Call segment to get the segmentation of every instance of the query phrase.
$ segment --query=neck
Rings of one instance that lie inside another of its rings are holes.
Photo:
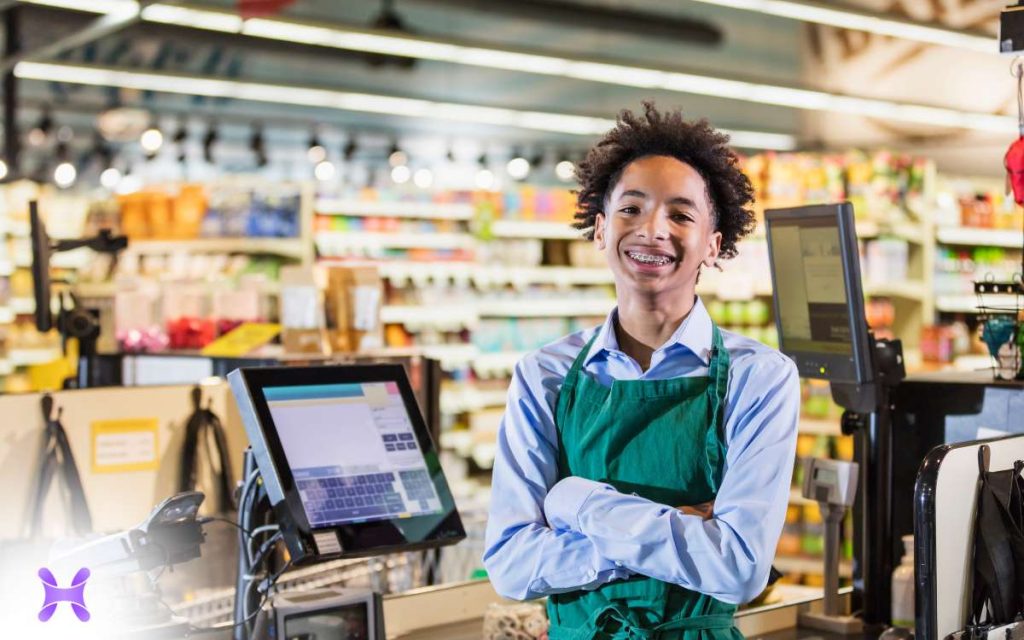
[[[653,352],[665,344],[692,310],[695,303],[695,294],[692,289],[681,294],[677,293],[669,299],[664,296],[646,296],[618,295],[617,320],[615,325],[616,335],[621,350],[638,362],[644,371],[648,370]]]

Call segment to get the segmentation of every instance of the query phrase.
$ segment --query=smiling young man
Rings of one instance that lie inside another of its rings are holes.
[[[752,190],[724,136],[703,121],[687,122],[679,111],[661,113],[647,102],[643,114],[621,112],[616,125],[578,165],[578,225],[605,255],[616,282],[617,305],[602,326],[572,334],[525,357],[516,367],[499,436],[484,563],[498,593],[517,600],[549,596],[550,640],[622,638],[740,638],[732,620],[736,605],[754,598],[765,586],[787,506],[795,448],[800,395],[795,365],[775,350],[715,326],[695,290],[701,270],[736,255],[736,242],[753,229]]]

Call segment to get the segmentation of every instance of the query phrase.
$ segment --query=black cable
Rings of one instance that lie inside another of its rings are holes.
[[[215,521],[226,523],[236,528],[251,540],[253,536],[252,532],[236,522],[228,518],[217,516],[208,516],[197,519],[199,524],[206,524]]]
[[[70,523],[76,534],[83,535],[92,531],[92,520],[81,479],[66,433],[61,421],[62,410],[58,410],[56,419],[53,415],[53,396],[46,394],[40,399],[44,422],[44,435],[38,463],[35,484],[30,500],[29,537],[35,537],[41,534],[44,504],[55,477],[64,484],[69,496]]]
[[[190,491],[196,489],[200,443],[204,444],[211,462],[216,462],[220,470],[215,470],[213,479],[217,502],[217,507],[220,512],[234,511],[234,505],[231,493],[231,469],[226,436],[223,426],[218,416],[208,406],[202,407],[202,392],[200,386],[195,386],[191,392],[192,401],[194,409],[187,422],[179,469],[178,491]]]

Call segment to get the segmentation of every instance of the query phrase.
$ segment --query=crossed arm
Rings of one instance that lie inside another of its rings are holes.
[[[730,388],[743,388],[744,394],[729,393],[725,418],[728,447],[726,473],[711,514],[706,505],[679,508],[616,492],[611,486],[574,476],[557,481],[557,435],[549,398],[539,397],[527,386],[523,362],[515,370],[506,411],[499,432],[492,488],[492,504],[487,527],[484,562],[496,591],[512,599],[530,599],[561,592],[594,588],[638,573],[679,585],[735,604],[754,598],[765,585],[786,510],[794,456],[800,385],[793,365],[772,353],[773,358],[754,363],[730,383]]]

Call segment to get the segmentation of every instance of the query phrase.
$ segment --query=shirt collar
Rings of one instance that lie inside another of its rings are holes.
[[[705,366],[709,365],[713,338],[712,321],[700,297],[698,295],[691,311],[662,348],[667,349],[677,345],[684,347],[699,358]],[[598,330],[597,336],[583,364],[588,365],[595,357],[603,352],[620,351],[614,327],[617,311],[617,307],[608,314],[604,323]]]

